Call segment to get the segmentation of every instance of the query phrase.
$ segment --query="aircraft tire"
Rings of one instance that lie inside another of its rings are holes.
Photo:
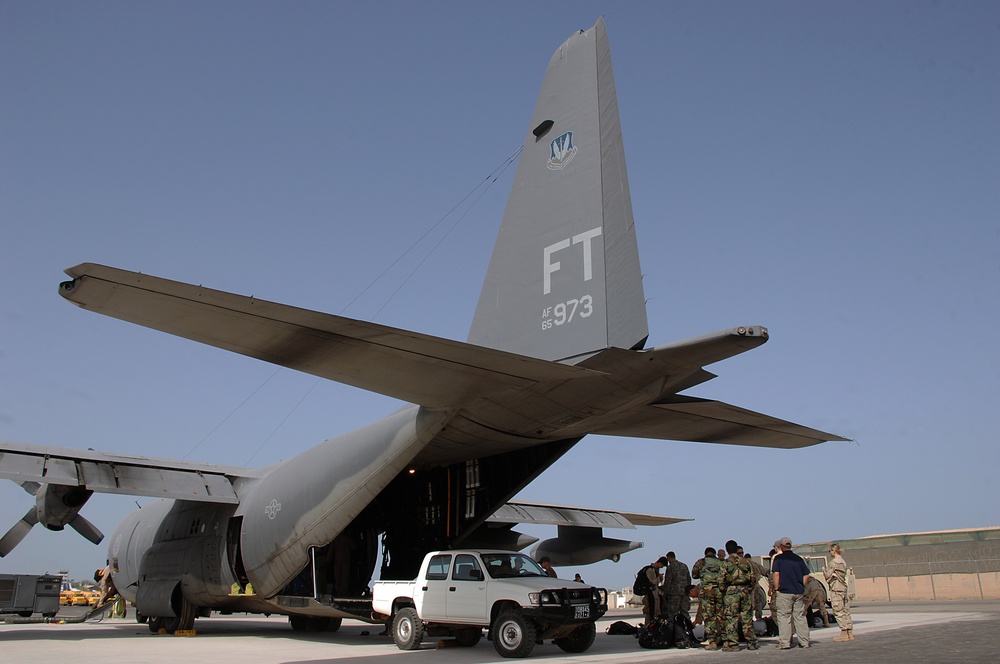
[[[289,617],[289,623],[293,630],[309,632],[321,632],[330,630],[332,620],[328,617],[316,616],[308,616],[294,615]]]
[[[326,629],[327,632],[335,632],[339,630],[342,624],[342,618],[336,617],[338,618],[330,618],[329,623]]]
[[[403,607],[397,611],[392,623],[392,637],[399,650],[415,650],[419,647],[424,635],[424,626],[415,609],[411,607]]]
[[[170,618],[163,619],[163,627],[169,634],[173,634],[179,631],[189,631],[193,629],[195,619],[197,616],[198,610],[196,606],[182,598],[181,601],[181,608],[178,616]]]
[[[521,610],[507,610],[499,615],[492,626],[492,639],[496,652],[501,656],[507,658],[522,658],[528,656],[534,647],[536,640],[536,629],[534,623],[523,615]]]
[[[571,636],[554,639],[554,643],[563,651],[569,653],[582,653],[589,649],[594,643],[596,636],[596,627],[594,623],[591,623],[580,626]]]
[[[164,619],[160,617],[147,617],[147,624],[150,631],[155,634],[158,633],[163,626]]]

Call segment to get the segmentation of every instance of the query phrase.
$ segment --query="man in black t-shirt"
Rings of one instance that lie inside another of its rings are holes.
[[[776,620],[779,630],[778,649],[787,649],[791,647],[792,627],[797,636],[799,647],[809,648],[809,629],[805,616],[805,604],[803,598],[805,587],[809,580],[809,568],[803,559],[791,551],[792,545],[790,538],[784,537],[775,542],[775,549],[781,552],[771,560],[771,565],[777,612]]]

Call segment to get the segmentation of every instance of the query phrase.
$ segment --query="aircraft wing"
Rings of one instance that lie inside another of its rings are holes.
[[[669,517],[601,509],[562,506],[538,503],[517,503],[509,502],[498,509],[487,521],[491,523],[502,523],[515,524],[524,523],[593,528],[612,528],[635,529],[637,525],[648,526],[668,525],[691,520],[686,518]]]
[[[98,452],[47,446],[0,442],[0,479],[8,479],[20,484],[27,482],[83,487],[96,492],[178,499],[201,502],[237,504],[239,501],[232,484],[236,478],[257,476],[258,472],[250,469]]]
[[[286,367],[431,408],[446,408],[513,387],[525,387],[541,382],[602,375],[599,371],[567,365],[318,312],[85,262],[65,271],[74,280],[60,284],[61,296],[86,309]]]
[[[676,395],[661,401],[627,413],[618,419],[594,429],[594,433],[610,435],[682,441],[746,445],[791,449],[812,445],[826,441],[847,441],[848,439],[718,401]]]

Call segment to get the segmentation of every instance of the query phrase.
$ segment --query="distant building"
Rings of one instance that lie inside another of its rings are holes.
[[[873,536],[849,540],[838,540],[848,565],[854,570],[858,602],[979,599],[1000,599],[1000,527],[983,528]],[[795,551],[802,555],[828,555],[829,541],[795,546]]]

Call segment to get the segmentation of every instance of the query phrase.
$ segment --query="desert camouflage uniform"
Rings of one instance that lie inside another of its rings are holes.
[[[723,626],[723,639],[727,647],[738,647],[739,641],[738,629],[741,622],[743,635],[749,647],[753,649],[757,648],[757,640],[753,625],[753,589],[758,577],[750,561],[736,554],[732,554],[722,565],[721,585],[725,588],[723,600],[724,615]]]
[[[853,630],[853,624],[848,605],[847,566],[843,557],[837,555],[824,570],[824,574],[830,586],[831,603],[837,624],[843,630]]]
[[[702,580],[699,590],[700,610],[705,627],[705,640],[712,649],[717,645],[722,633],[722,593],[719,585],[722,570],[721,562],[713,556],[699,559],[695,564],[692,570],[692,577]]]
[[[829,628],[829,619],[826,608],[826,603],[827,599],[825,589],[818,579],[811,576],[809,582],[806,586],[806,590],[803,596],[807,618],[811,619],[811,612],[814,608],[819,611],[823,626]]]
[[[763,608],[767,603],[767,597],[768,593],[764,591],[759,582],[754,584],[753,600],[754,612],[754,616],[756,620],[761,620],[763,616]],[[756,573],[758,580],[764,578],[769,583],[768,575],[762,564],[753,559],[749,559]]]
[[[644,622],[648,627],[656,618],[660,616],[661,610],[662,595],[659,587],[660,579],[660,575],[656,567],[650,565],[645,568],[645,573],[649,589],[643,599],[643,611],[645,618]]]

